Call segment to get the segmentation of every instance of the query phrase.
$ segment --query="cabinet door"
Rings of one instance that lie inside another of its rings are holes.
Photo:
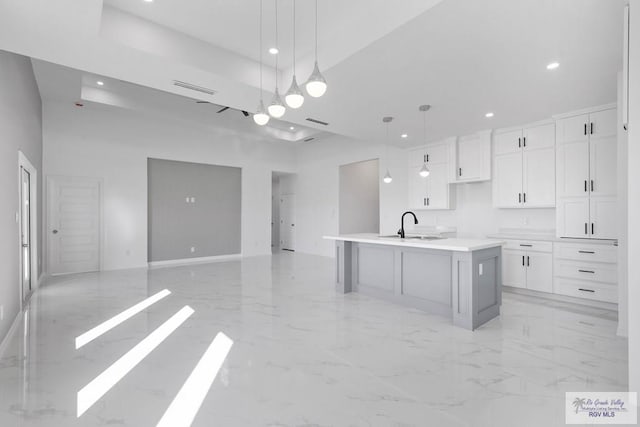
[[[458,168],[457,172],[459,181],[480,179],[483,171],[483,167],[482,160],[484,156],[483,150],[483,146],[479,137],[475,136],[470,136],[466,137],[461,137],[458,142],[458,148],[457,152],[458,162]]]
[[[582,197],[557,199],[556,224],[556,232],[558,237],[587,238],[590,236],[589,199],[588,195]]]
[[[494,193],[493,197],[494,201],[494,206],[500,208],[517,208],[522,206],[522,194],[523,172],[522,153],[520,150],[514,153],[502,155],[495,157],[495,170]]]
[[[605,138],[616,137],[617,133],[617,111],[615,108],[592,113],[589,116],[589,133],[591,139],[598,138]]]
[[[556,122],[556,142],[558,145],[567,143],[578,142],[588,142],[589,114],[585,114],[558,120]]]
[[[592,238],[601,239],[617,239],[617,234],[618,221],[617,216],[617,197],[606,197],[592,196],[590,202],[590,212],[591,222],[589,231]]]
[[[590,187],[592,196],[615,196],[617,193],[617,158],[616,109],[592,113],[590,116],[593,127],[593,132],[590,136]]]
[[[503,285],[521,288],[526,288],[526,283],[525,256],[526,258],[525,252],[519,251],[507,250],[503,249],[503,257],[502,261],[503,271]]]
[[[587,140],[560,144],[556,148],[556,159],[556,195],[558,199],[565,197],[577,197],[588,196],[589,164],[589,144]]]
[[[541,253],[529,252],[525,255],[527,256],[526,279],[527,289],[543,292],[553,292],[552,254],[548,253]]]
[[[420,149],[416,149],[410,150],[407,153],[408,166],[410,167],[415,166],[421,166],[425,160],[422,159],[426,158],[426,154],[424,148]]]
[[[408,169],[408,205],[410,209],[422,209],[426,208],[427,188],[426,179],[419,175],[420,166],[410,166]]]
[[[423,161],[426,160],[427,165],[436,164],[448,163],[449,148],[447,144],[434,144],[432,145],[427,145],[425,151],[426,155],[423,157]]]
[[[555,188],[556,184],[555,173],[555,150],[553,146],[547,148],[523,151],[523,207],[554,207],[556,202],[555,197]]]
[[[555,147],[555,141],[556,135],[555,124],[550,123],[548,124],[536,126],[524,129],[523,134],[523,148],[525,151],[532,150]]]
[[[518,130],[514,131],[511,131],[495,134],[494,139],[494,145],[495,155],[501,155],[505,154],[514,153],[521,151],[522,145],[522,139],[523,135],[522,130]]]
[[[428,165],[430,172],[429,176],[421,179],[425,180],[427,185],[427,209],[450,209],[450,186],[448,180],[448,175],[447,164],[445,163],[441,164]]]

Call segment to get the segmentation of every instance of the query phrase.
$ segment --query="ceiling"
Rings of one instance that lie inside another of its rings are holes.
[[[272,118],[266,126],[256,126],[251,116],[245,116],[242,111],[207,102],[172,94],[114,79],[110,79],[39,60],[32,60],[34,72],[42,99],[46,102],[60,102],[72,104],[80,104],[85,108],[97,106],[126,109],[141,113],[149,114],[169,120],[187,122],[192,126],[214,127],[224,129],[231,133],[244,135],[247,137],[293,143],[309,142],[309,138],[316,140],[326,137],[330,133]]]
[[[518,125],[550,117],[554,114],[616,100],[616,76],[622,61],[621,45],[623,0],[415,0],[407,1],[363,0],[337,1],[319,0],[319,61],[330,87],[322,99],[308,99],[300,110],[286,112],[285,121],[371,141],[384,140],[383,115],[395,116],[390,128],[393,142],[410,146],[424,142],[422,117],[416,108],[425,102],[434,106],[427,114],[427,141],[484,129]],[[258,66],[258,1],[208,0],[159,0],[149,3],[139,0],[59,0],[55,2],[0,0],[0,48],[106,77],[250,111],[254,111],[260,96]],[[298,1],[298,81],[307,77],[313,60],[313,1]],[[291,0],[279,0],[282,54],[279,81],[286,91],[291,74]],[[185,92],[172,84],[174,78],[218,90],[214,97]],[[265,6],[265,50],[273,40],[273,1],[266,1]],[[306,122],[308,116],[330,123],[326,127]],[[560,68],[549,72],[545,67],[551,61],[559,61]],[[265,54],[268,66],[267,73],[272,72],[273,58]],[[483,116],[489,111],[496,113],[490,120]],[[264,89],[273,90],[269,79]],[[401,140],[400,133],[407,133],[410,137]]]

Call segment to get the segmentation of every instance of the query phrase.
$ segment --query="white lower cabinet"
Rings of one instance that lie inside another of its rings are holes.
[[[503,249],[503,285],[542,292],[553,292],[553,268],[552,247],[551,243],[547,242],[513,240],[507,242]]]
[[[569,243],[559,242],[554,244],[554,293],[564,295],[617,304],[618,300],[617,289],[617,247],[612,244]]]

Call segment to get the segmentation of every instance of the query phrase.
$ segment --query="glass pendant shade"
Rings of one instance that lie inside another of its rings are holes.
[[[424,178],[428,177],[430,173],[429,169],[427,167],[426,163],[423,163],[422,167],[419,172],[419,175]]]
[[[257,111],[253,116],[254,122],[259,125],[262,126],[266,125],[269,121],[270,117],[269,116],[266,112],[263,101],[261,99],[257,110]]]
[[[272,117],[276,118],[280,118],[285,114],[286,110],[279,93],[277,87],[274,96],[268,108],[268,112]]]
[[[285,96],[285,101],[288,106],[293,109],[296,109],[302,106],[304,102],[304,96],[297,83],[296,77],[294,74],[291,86]]]
[[[392,178],[388,169],[387,169],[386,173],[383,179],[383,182],[388,184],[392,182]]]
[[[311,75],[305,85],[306,90],[310,96],[317,98],[323,96],[327,89],[327,84],[325,79],[321,73],[319,69],[317,61],[316,60],[313,71]]]

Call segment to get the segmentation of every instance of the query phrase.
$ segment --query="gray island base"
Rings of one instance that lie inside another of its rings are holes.
[[[473,330],[499,315],[501,303],[501,248],[502,242],[497,240],[455,239],[445,239],[423,242],[418,239],[386,237],[368,234],[325,236],[325,239],[336,240],[336,253],[337,291],[344,293],[356,291],[452,318],[453,324],[462,328]]]

